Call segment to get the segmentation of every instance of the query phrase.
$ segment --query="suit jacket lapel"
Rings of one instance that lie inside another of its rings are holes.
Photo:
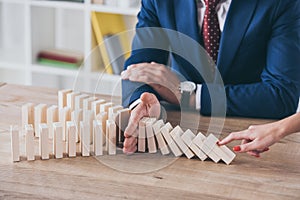
[[[220,72],[223,77],[228,69],[232,63],[239,47],[242,40],[246,32],[253,15],[258,0],[232,0],[232,1],[226,20],[225,24],[220,43],[220,47],[218,61],[218,67]]]

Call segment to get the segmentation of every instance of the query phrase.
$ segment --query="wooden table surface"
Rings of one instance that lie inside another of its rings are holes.
[[[25,86],[1,84],[0,91],[0,199],[258,199],[300,199],[300,134],[295,134],[287,137],[280,142],[271,147],[269,152],[264,153],[261,158],[256,158],[243,154],[238,154],[230,166],[223,163],[216,164],[208,160],[203,162],[197,159],[189,160],[183,156],[177,159],[172,156],[162,156],[158,153],[154,155],[146,154],[136,154],[129,156],[119,154],[115,156],[92,157],[83,157],[29,161],[23,161],[16,163],[11,163],[9,125],[20,124],[21,116],[20,107],[25,103],[29,102],[36,103],[45,103],[49,105],[57,104],[57,90]],[[261,124],[271,120],[236,118],[227,118],[224,124],[222,138],[230,132],[247,128],[251,124]],[[196,124],[203,133],[208,129],[210,118],[200,116],[195,113],[190,113],[187,117],[192,124]],[[180,122],[180,112],[171,109],[168,113],[168,119],[174,126]],[[189,122],[187,122],[184,128],[189,128]],[[239,143],[234,141],[229,147]]]

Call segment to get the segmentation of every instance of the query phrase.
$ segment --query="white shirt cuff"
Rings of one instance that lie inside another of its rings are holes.
[[[139,104],[141,103],[141,99],[138,99],[136,100],[132,103],[129,105],[129,109],[132,110]]]
[[[196,110],[200,111],[201,107],[201,96],[202,84],[197,84],[196,97]]]

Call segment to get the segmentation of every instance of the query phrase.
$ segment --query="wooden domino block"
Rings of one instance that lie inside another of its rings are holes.
[[[64,89],[66,90],[62,90],[58,91],[58,108],[63,108],[67,106],[67,94],[72,92],[72,90],[70,89]]]
[[[52,139],[53,137],[53,124],[54,122],[58,122],[59,121],[58,112],[58,107],[55,105],[51,106],[47,109],[47,124],[49,128],[49,139]]]
[[[76,126],[75,122],[71,121],[67,121],[69,122],[66,122],[67,128],[67,134],[68,138],[67,143],[68,148],[67,149],[68,151],[67,152],[69,157],[76,157],[76,134],[77,136],[76,131]]]
[[[71,120],[71,109],[67,107],[63,107],[65,108],[60,108],[59,111],[59,122],[61,122],[63,127],[63,141],[66,141],[67,137],[66,130],[66,122]]]
[[[149,118],[148,117],[144,117],[139,121],[139,125],[138,132],[139,130],[138,137],[138,151],[141,152],[145,152],[146,150],[146,123],[148,119],[149,121]]]
[[[20,155],[19,138],[19,131],[17,126],[11,126],[10,129],[11,141],[11,145],[12,161],[15,162],[16,162],[20,161]]]
[[[92,107],[92,103],[97,100],[99,99],[96,97],[90,97],[83,100],[83,110],[93,110]]]
[[[149,153],[156,153],[157,151],[156,143],[153,129],[152,127],[155,122],[156,122],[156,118],[149,118],[146,122],[146,136],[147,140],[148,148]]]
[[[116,155],[116,126],[115,121],[111,120],[107,120],[107,124],[108,132],[107,132],[108,134],[106,138],[108,138],[107,144],[108,148],[108,155]]]
[[[207,150],[211,150],[221,158],[227,165],[230,164],[235,157],[236,156],[229,148],[224,145],[222,146],[218,146],[217,144],[218,140],[217,136],[216,138],[213,134],[210,134],[204,142],[205,147],[208,147]]]
[[[29,124],[34,125],[34,104],[32,103],[28,103],[24,105],[23,105],[21,109],[22,115],[22,130],[25,136],[25,126]]]
[[[162,134],[165,140],[168,144],[168,145],[170,148],[173,154],[177,157],[181,156],[183,154],[182,152],[173,140],[170,134],[170,132],[172,129],[173,128],[171,124],[169,123],[165,124],[160,130],[160,131]]]
[[[26,156],[28,161],[30,161],[35,160],[34,149],[34,130],[32,124],[28,124],[26,125],[25,126],[25,140],[26,146],[25,144],[26,152]]]
[[[102,99],[92,102],[92,110],[94,111],[95,117],[100,113],[100,105],[106,103],[106,101]]]
[[[131,110],[129,108],[125,108],[123,109],[118,111],[119,121],[117,125],[118,125],[119,129],[119,133],[117,135],[117,139],[120,147],[124,141],[125,137],[124,136],[124,132],[128,125]]]
[[[107,112],[101,112],[103,113],[99,113],[96,117],[96,121],[97,120],[101,121],[102,125],[102,130],[104,134],[103,135],[103,145],[107,144],[106,143],[106,122],[108,118],[108,116]]]
[[[188,128],[188,130],[184,132],[184,133],[181,137],[182,139],[185,143],[195,154],[200,160],[204,161],[207,157],[207,155],[198,147],[192,142],[195,137],[196,137],[194,133],[190,130]]]
[[[88,124],[84,123],[85,122],[80,122],[80,126],[81,132],[80,130],[81,136],[81,150],[82,156],[87,157],[85,156],[90,156],[90,135],[88,127]]]
[[[39,124],[43,123],[47,123],[47,105],[45,104],[40,104],[34,107],[34,122],[35,136],[38,137],[40,136],[40,131]]]
[[[212,152],[212,148],[207,148],[205,144],[204,146],[204,140],[205,142],[206,138],[200,131],[193,140],[193,143],[197,146],[212,160],[216,163],[220,161],[220,157],[213,151]]]
[[[117,106],[110,107],[108,110],[108,119],[113,120],[115,120],[115,117],[118,113],[118,111],[123,109],[123,107],[119,105],[115,105]]]
[[[83,103],[84,99],[86,99],[90,97],[86,94],[82,94],[75,97],[75,110],[83,109]]]
[[[63,158],[63,133],[62,135],[63,128],[62,123],[58,122],[54,122],[56,123],[53,123],[53,128],[54,132],[53,139],[53,150],[55,158],[58,159]]]
[[[190,159],[194,156],[194,154],[189,148],[183,141],[181,138],[181,137],[183,134],[184,133],[182,129],[178,126],[176,126],[170,133],[171,136],[181,150],[186,156],[189,160]]]
[[[77,135],[76,138],[76,142],[79,142],[80,140],[80,121],[83,121],[83,110],[81,109],[77,109],[73,111],[72,110],[71,117],[71,121],[74,121],[76,125],[77,133],[76,131]]]
[[[72,93],[68,93],[66,99],[67,97],[67,104],[66,106],[72,109],[70,110],[73,111],[75,110],[75,97],[80,95],[82,93],[78,92],[70,92]]]
[[[41,156],[42,160],[49,159],[49,140],[48,135],[49,135],[48,131],[48,127],[47,124],[43,123],[42,122],[39,126],[40,130],[39,145],[40,149],[39,147],[39,152]]]
[[[170,152],[168,146],[165,141],[160,130],[164,125],[164,124],[163,120],[158,120],[157,122],[153,124],[152,128],[154,132],[158,145],[158,147],[160,150],[163,156],[164,155],[168,155]]]
[[[94,150],[95,156],[98,156],[103,155],[103,137],[102,122],[98,120],[94,120],[93,123],[94,142]]]
[[[100,113],[103,112],[107,112],[108,113],[109,108],[114,106],[114,103],[110,102],[102,104],[100,106]]]
[[[83,121],[86,125],[86,130],[87,128],[86,132],[87,130],[90,134],[90,143],[93,144],[93,128],[94,114],[92,110],[84,110],[83,113]]]

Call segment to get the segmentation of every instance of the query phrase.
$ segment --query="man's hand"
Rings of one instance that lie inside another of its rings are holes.
[[[260,157],[260,153],[262,153],[269,150],[269,147],[280,140],[282,137],[280,126],[278,126],[276,122],[274,123],[270,123],[268,124],[251,126],[247,129],[239,132],[234,132],[229,135],[221,141],[217,143],[220,145],[224,145],[232,141],[237,140],[242,140],[242,141],[241,145],[237,146],[236,146],[232,149],[237,152],[246,152],[250,155],[257,157]]]
[[[161,109],[160,104],[156,96],[150,93],[143,93],[140,98],[141,99],[141,103],[135,107],[131,114],[127,128],[125,130],[124,134],[125,138],[123,152],[127,154],[129,154],[134,153],[137,149],[137,145],[138,127],[139,121],[144,117],[154,117],[158,118],[160,115]]]
[[[130,65],[127,69],[121,73],[122,79],[129,80],[133,82],[142,82],[147,84],[151,86],[162,98],[170,103],[179,105],[181,94],[179,90],[180,81],[176,74],[174,73],[164,65],[153,62],[149,63],[142,63]]]

